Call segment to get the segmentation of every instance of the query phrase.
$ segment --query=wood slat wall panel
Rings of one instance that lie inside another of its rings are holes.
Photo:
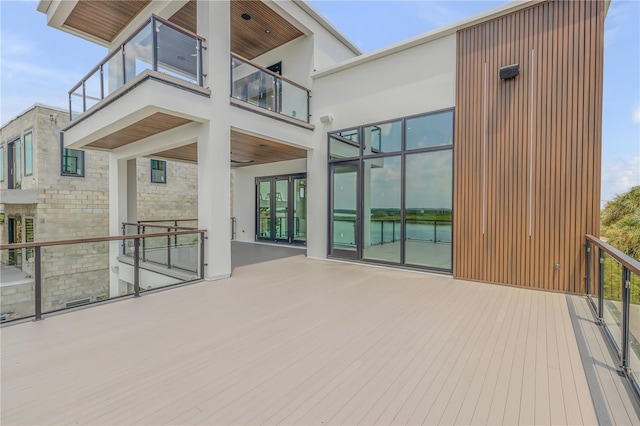
[[[584,235],[592,232],[599,236],[599,205],[600,183],[604,3],[596,0],[551,1],[460,31],[457,42],[457,81],[454,161],[455,215],[454,235],[455,249],[453,269],[454,277],[574,293],[584,293]],[[520,74],[515,79],[504,81],[499,80],[499,68],[514,63],[520,64]]]

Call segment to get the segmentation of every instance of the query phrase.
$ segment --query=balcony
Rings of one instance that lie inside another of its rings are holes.
[[[202,63],[203,38],[159,17],[153,15],[122,44],[105,58],[69,91],[69,100],[70,116],[72,120],[80,114],[87,111],[124,85],[131,82],[145,71],[150,70],[202,87],[203,83],[203,67]]]
[[[588,300],[583,297],[470,282],[416,273],[310,259],[296,256],[237,268],[234,276],[220,283],[200,283],[23,324],[2,328],[2,422],[9,424],[75,423],[80,424],[579,424],[638,424],[637,403],[615,368],[600,327],[594,323]]]
[[[303,123],[309,123],[310,115],[309,110],[310,90],[278,74],[236,54],[231,54],[231,103],[236,106],[245,108],[296,124]]]

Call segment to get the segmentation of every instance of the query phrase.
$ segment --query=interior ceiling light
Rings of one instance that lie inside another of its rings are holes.
[[[247,14],[249,13],[244,13],[240,16],[245,20],[249,20],[251,19],[251,15]]]
[[[271,32],[271,30],[267,29],[265,29],[265,33],[270,34]]]

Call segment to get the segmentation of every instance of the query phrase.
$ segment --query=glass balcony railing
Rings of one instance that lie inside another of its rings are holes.
[[[204,39],[170,22],[153,15],[122,44],[114,50],[69,91],[70,119],[86,111],[110,94],[132,80],[146,70],[157,71],[200,86],[203,86],[203,67],[202,55]]]
[[[303,87],[273,72],[237,55],[231,54],[231,97],[237,99],[257,107],[308,123],[309,119],[309,107],[310,91]]]
[[[640,263],[595,237],[586,235],[586,275],[587,295],[593,306],[599,322],[604,328],[617,353],[620,366],[619,372],[629,378],[635,390],[640,396]]]

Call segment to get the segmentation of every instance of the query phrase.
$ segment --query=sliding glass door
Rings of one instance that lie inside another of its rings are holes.
[[[306,240],[306,175],[288,175],[282,176],[256,178],[256,240],[264,241],[305,244]]]

